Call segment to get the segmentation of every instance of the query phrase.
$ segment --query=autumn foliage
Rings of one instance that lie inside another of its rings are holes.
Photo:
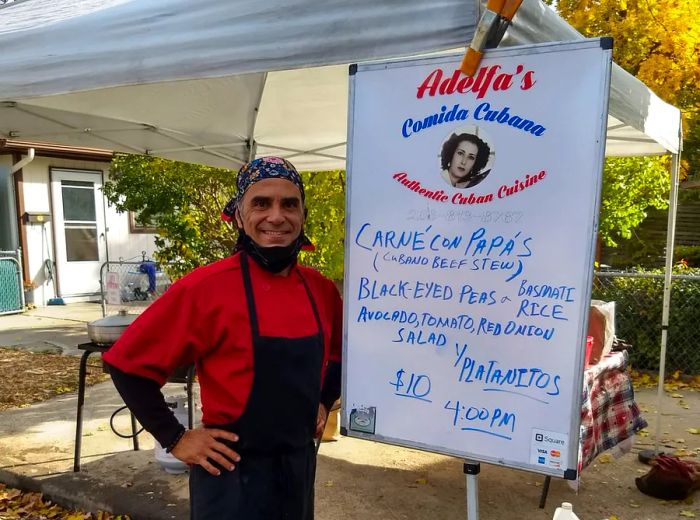
[[[104,512],[92,513],[66,509],[45,498],[41,493],[31,492],[23,492],[0,483],[0,519],[5,520],[25,519],[40,520],[131,520],[128,515],[115,515]]]
[[[700,2],[696,0],[558,0],[557,9],[561,16],[586,37],[612,36],[614,40],[613,58],[616,63],[650,87],[661,99],[680,108],[683,114],[685,141],[684,175],[700,176],[700,71]]]

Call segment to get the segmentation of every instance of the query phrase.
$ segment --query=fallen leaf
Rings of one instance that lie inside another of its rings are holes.
[[[329,480],[324,483],[325,488],[326,487],[332,487],[334,486],[334,482],[333,480]]]
[[[427,484],[428,481],[427,478],[420,478],[415,481],[416,484]]]
[[[686,430],[689,433],[696,435],[700,434],[700,429],[694,428],[690,428]]]
[[[598,457],[597,462],[605,464],[609,463],[613,461],[613,456],[609,453],[604,453]]]
[[[688,517],[694,517],[696,516],[694,512],[689,510],[682,510],[679,514],[679,516]]]
[[[0,519],[15,520],[23,519],[52,520],[89,520],[93,519],[102,520],[129,520],[129,516],[121,515],[116,517],[110,513],[99,511],[95,514],[81,511],[70,511],[51,501],[45,499],[41,493],[25,492],[0,484]]]
[[[38,355],[24,350],[0,347],[0,362],[4,371],[0,379],[0,411],[12,408],[22,408],[37,402],[46,400],[60,393],[74,392],[77,388],[80,358],[49,353]],[[87,384],[91,385],[104,380],[108,377],[99,370],[90,369],[87,375]]]
[[[24,371],[25,374],[36,375],[42,375],[46,373],[47,372],[43,369],[39,368],[36,368],[32,369],[28,369]]]
[[[682,399],[684,396],[681,394],[677,393],[674,393],[670,395],[672,396],[670,397],[675,398]]]

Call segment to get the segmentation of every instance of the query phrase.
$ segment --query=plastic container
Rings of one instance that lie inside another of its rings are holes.
[[[578,516],[573,512],[573,508],[572,504],[567,502],[563,502],[560,507],[557,508],[553,516],[553,520],[580,520]]]
[[[594,337],[589,335],[587,337],[585,351],[585,366],[588,367],[590,366],[591,355],[594,343]]]
[[[156,440],[154,449],[155,459],[163,468],[167,473],[174,474],[180,474],[188,471],[188,465],[165,451],[165,449]],[[165,399],[166,403],[173,411],[176,418],[183,426],[187,427],[188,421],[187,400],[186,396],[170,396]]]

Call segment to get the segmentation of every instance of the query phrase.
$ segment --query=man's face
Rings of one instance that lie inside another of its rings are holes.
[[[253,184],[246,192],[242,201],[242,206],[236,213],[236,222],[254,242],[263,247],[286,246],[290,244],[300,235],[304,220],[304,212],[299,189],[290,180],[278,179],[264,179]]]

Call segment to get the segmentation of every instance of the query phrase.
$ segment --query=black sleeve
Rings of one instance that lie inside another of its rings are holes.
[[[329,361],[326,371],[321,393],[321,402],[326,408],[329,411],[336,400],[340,397],[341,391],[341,363],[337,362]]]
[[[152,379],[124,372],[111,365],[107,365],[115,386],[125,403],[144,428],[165,448],[169,447],[181,436],[181,432],[185,429],[175,417],[172,411],[167,405],[158,383]]]

